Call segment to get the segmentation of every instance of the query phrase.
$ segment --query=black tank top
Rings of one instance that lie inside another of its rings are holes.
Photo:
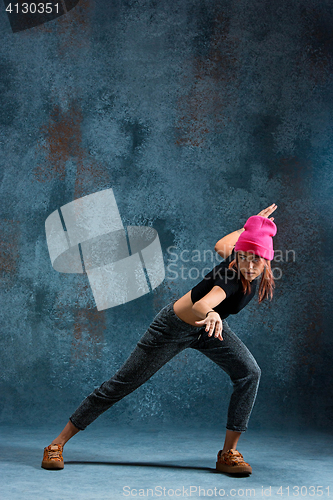
[[[220,315],[221,319],[225,319],[231,314],[236,314],[248,304],[254,296],[256,291],[258,281],[261,279],[261,275],[253,280],[251,283],[251,293],[244,295],[241,280],[237,277],[237,272],[232,269],[227,269],[230,262],[235,259],[235,253],[234,249],[232,253],[227,259],[216,266],[205,276],[203,280],[196,285],[191,291],[191,300],[194,303],[203,298],[215,286],[219,286],[226,292],[226,298],[219,304],[213,308]]]

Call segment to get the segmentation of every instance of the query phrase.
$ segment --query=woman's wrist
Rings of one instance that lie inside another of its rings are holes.
[[[211,316],[211,313],[214,313],[219,316],[220,319],[220,316],[218,312],[213,310],[209,310],[211,311],[208,311],[205,317],[206,318]]]

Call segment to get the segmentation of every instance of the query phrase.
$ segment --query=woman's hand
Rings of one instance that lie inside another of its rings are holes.
[[[262,216],[268,218],[273,221],[274,219],[274,217],[269,217],[269,215],[275,211],[277,207],[277,205],[276,204],[272,204],[272,205],[263,210],[258,214],[256,215]]]
[[[199,326],[207,325],[206,326],[205,331],[207,332],[208,330],[208,335],[209,337],[213,335],[215,329],[215,334],[214,336],[222,341],[223,340],[222,335],[223,328],[222,323],[220,316],[217,312],[213,311],[214,312],[210,312],[206,318],[202,320],[194,322]]]

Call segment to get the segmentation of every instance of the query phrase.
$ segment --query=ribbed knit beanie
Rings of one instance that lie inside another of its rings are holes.
[[[260,256],[269,260],[273,260],[274,256],[273,243],[272,237],[277,233],[277,228],[274,222],[265,217],[257,215],[258,216],[251,216],[247,221],[244,226],[245,231],[242,232],[235,246],[235,252],[241,250],[245,252],[252,252]]]

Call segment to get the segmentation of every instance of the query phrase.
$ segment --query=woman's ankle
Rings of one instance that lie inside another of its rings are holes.
[[[77,428],[69,421],[66,425],[65,427],[59,435],[59,436],[52,441],[51,445],[57,444],[61,444],[63,446],[76,434],[81,430]]]
[[[58,438],[57,438],[51,442],[51,445],[55,445],[59,444],[63,446],[65,445],[66,441],[62,440]]]

